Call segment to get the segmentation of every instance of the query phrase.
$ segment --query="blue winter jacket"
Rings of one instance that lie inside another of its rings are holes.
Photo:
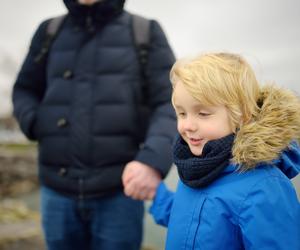
[[[300,148],[294,144],[289,150],[284,152],[279,160],[274,161],[275,166],[264,164],[250,171],[244,172],[237,172],[234,164],[229,165],[222,174],[220,178],[206,188],[196,189],[191,188],[179,181],[176,193],[167,190],[165,184],[161,183],[150,211],[156,222],[168,228],[166,250],[199,250],[235,250],[239,249],[268,250],[300,250],[300,207],[294,187],[289,179],[297,175],[300,171]]]

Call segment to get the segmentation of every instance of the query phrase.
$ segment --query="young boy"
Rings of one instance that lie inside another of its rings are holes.
[[[180,178],[176,193],[169,192],[163,182],[159,185],[150,211],[157,223],[168,227],[166,249],[171,250],[195,249],[208,250],[261,249],[300,250],[300,205],[294,188],[290,180],[300,172],[300,148],[293,140],[300,138],[300,101],[292,92],[273,86],[260,87],[251,68],[243,58],[237,55],[226,53],[213,53],[202,55],[190,61],[179,61],[172,67],[171,78],[173,86],[173,105],[177,114],[179,135],[174,146],[174,162],[177,167]]]

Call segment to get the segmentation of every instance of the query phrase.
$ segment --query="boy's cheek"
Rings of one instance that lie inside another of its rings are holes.
[[[180,122],[177,117],[177,128],[178,132],[182,135],[183,131],[182,132],[182,127]]]

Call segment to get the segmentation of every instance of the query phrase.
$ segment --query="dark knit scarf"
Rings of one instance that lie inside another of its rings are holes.
[[[208,185],[218,178],[221,173],[228,165],[232,156],[231,152],[233,144],[234,138],[234,133],[227,136],[216,140],[209,141],[205,144],[201,156],[197,156],[193,155],[188,146],[186,142],[179,136],[174,145],[173,150],[173,154],[174,162],[177,167],[180,179],[187,185],[193,188],[197,188],[204,187]]]
[[[102,26],[120,14],[123,10],[125,0],[104,0],[97,2],[92,5],[83,5],[78,3],[78,0],[63,0],[66,6],[69,11],[69,14],[73,21],[80,26],[85,28],[89,31],[93,31],[100,26]]]

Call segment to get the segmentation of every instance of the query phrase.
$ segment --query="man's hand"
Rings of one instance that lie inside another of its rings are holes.
[[[162,178],[159,172],[153,168],[147,165],[137,161],[131,161],[126,165],[122,176],[122,180],[124,187],[124,191],[126,195],[134,199],[142,200],[153,199],[155,195],[157,186],[158,186]]]

